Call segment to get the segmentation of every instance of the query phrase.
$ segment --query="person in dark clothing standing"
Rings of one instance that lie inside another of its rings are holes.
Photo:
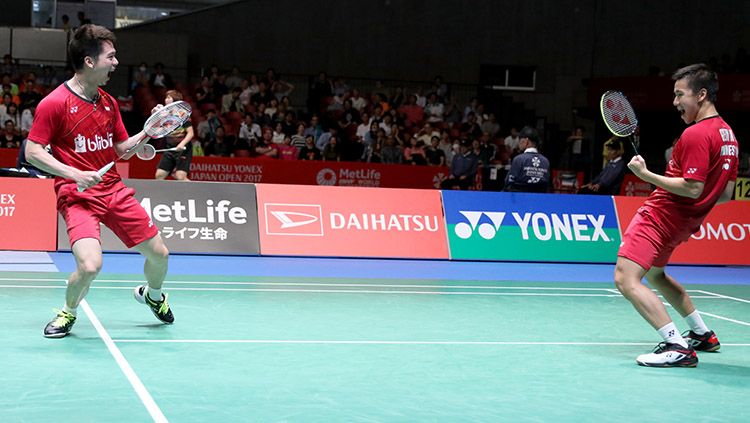
[[[538,152],[537,148],[540,143],[538,132],[534,129],[530,127],[524,127],[519,134],[519,149],[524,152],[512,159],[510,171],[506,177],[504,191],[541,192],[547,192],[549,185],[550,165],[548,159]]]
[[[619,195],[620,187],[622,183],[625,172],[625,163],[622,159],[622,144],[619,140],[615,139],[605,143],[605,151],[607,156],[608,162],[599,174],[593,178],[591,182],[581,187],[577,193],[581,194]]]

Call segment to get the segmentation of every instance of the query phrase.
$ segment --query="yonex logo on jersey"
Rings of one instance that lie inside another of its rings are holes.
[[[83,153],[103,150],[113,146],[113,133],[107,133],[106,137],[95,135],[93,140],[79,134],[74,138],[75,150],[76,153]]]
[[[686,171],[687,174],[695,174],[697,172],[697,168],[688,168]]]
[[[70,109],[70,113],[72,114],[77,113],[78,109],[78,107],[76,106],[72,106]]]

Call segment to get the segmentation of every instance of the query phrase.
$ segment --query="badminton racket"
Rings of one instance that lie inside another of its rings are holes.
[[[607,91],[602,96],[600,102],[600,108],[603,120],[605,124],[611,133],[619,137],[627,137],[630,141],[636,155],[639,155],[638,151],[632,136],[637,129],[638,123],[635,112],[627,98],[624,94],[618,91]]]
[[[137,157],[142,160],[152,160],[156,155],[158,153],[174,151],[182,151],[186,148],[179,149],[175,147],[164,149],[156,149],[150,144],[144,144],[136,153]]]
[[[183,101],[176,101],[160,108],[151,115],[144,124],[143,130],[148,137],[129,149],[115,160],[107,164],[97,171],[100,178],[110,170],[116,161],[135,150],[140,151],[146,141],[150,138],[162,138],[179,128],[188,120],[192,112],[190,105]],[[79,192],[85,191],[82,187],[78,187]]]

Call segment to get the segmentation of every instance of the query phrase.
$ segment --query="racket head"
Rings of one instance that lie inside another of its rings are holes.
[[[621,137],[628,137],[634,133],[638,125],[637,118],[635,112],[627,98],[624,94],[618,91],[607,91],[602,96],[600,102],[600,109],[604,123],[612,134]]]
[[[156,155],[156,151],[154,147],[150,144],[144,144],[136,153],[136,155],[139,159],[144,160],[152,160]]]
[[[188,103],[183,101],[176,101],[159,109],[150,116],[146,121],[144,125],[144,131],[150,138],[162,138],[179,128],[189,119],[192,112],[192,109]]]

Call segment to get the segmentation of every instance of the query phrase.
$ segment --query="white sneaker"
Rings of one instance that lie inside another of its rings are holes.
[[[636,361],[640,366],[655,367],[695,367],[698,362],[697,354],[693,348],[689,346],[686,348],[678,344],[663,342],[656,346],[653,352],[648,354],[644,354],[637,357]]]

